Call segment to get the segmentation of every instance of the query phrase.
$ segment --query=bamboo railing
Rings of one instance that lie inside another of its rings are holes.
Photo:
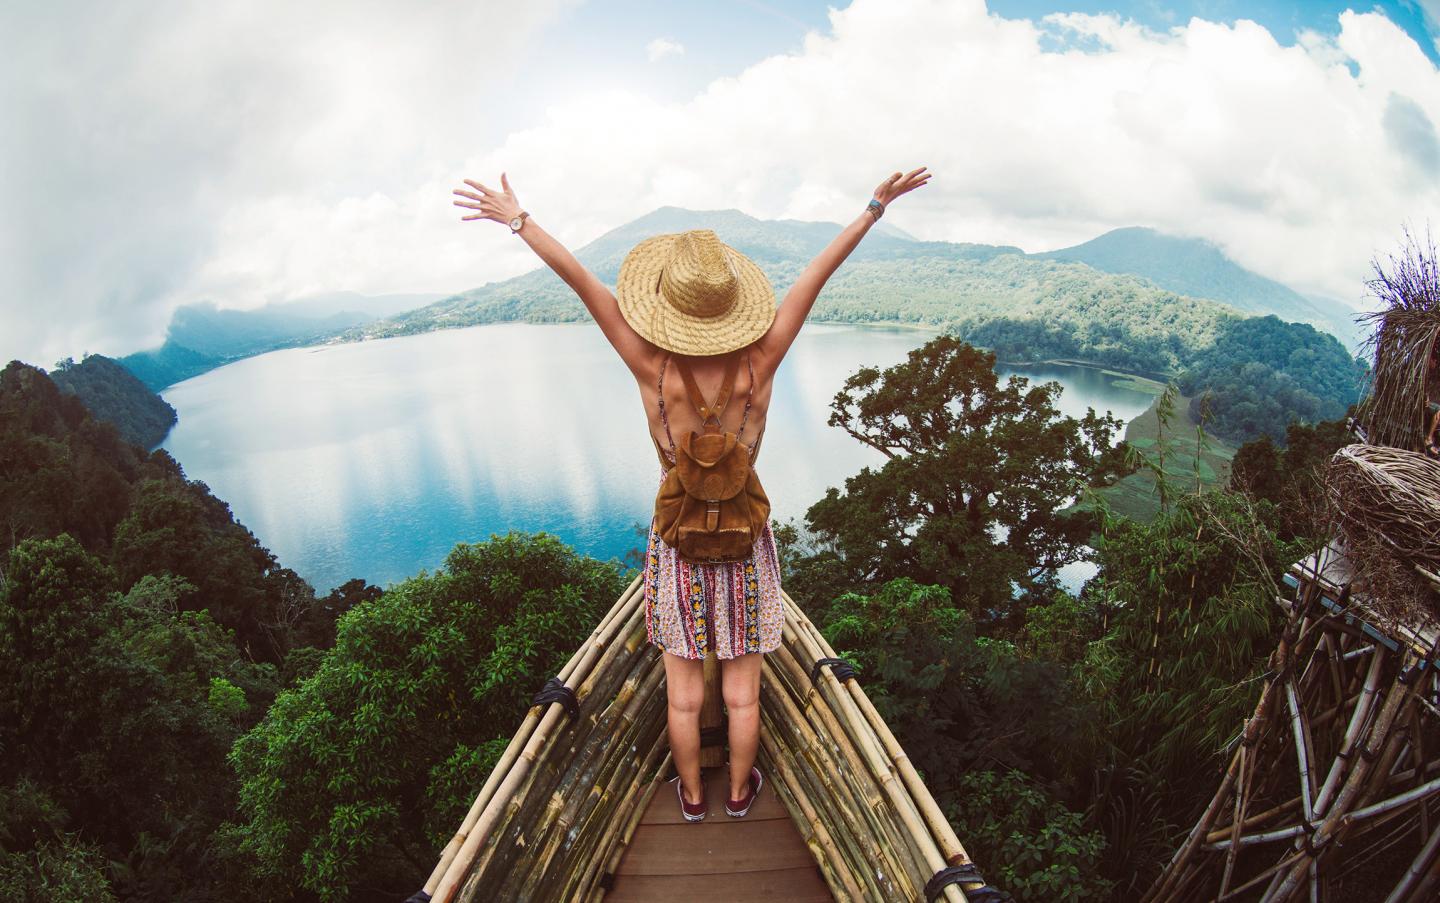
[[[532,705],[417,898],[440,903],[601,901],[648,803],[670,768],[662,652],[646,641],[642,587],[637,576],[556,677],[574,692],[579,715],[569,721],[562,701]],[[854,677],[841,681],[830,667],[815,664],[836,654],[794,600],[782,592],[785,614],[782,645],[762,662],[760,766],[799,830],[834,897],[840,901],[927,901],[926,885],[940,870],[969,864],[970,859],[907,756]],[[982,887],[978,880],[952,881],[934,890],[933,900],[966,903],[965,889]],[[988,887],[976,899],[996,899]]]

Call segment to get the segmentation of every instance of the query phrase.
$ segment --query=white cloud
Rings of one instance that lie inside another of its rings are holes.
[[[765,59],[682,104],[661,104],[631,93],[581,97],[552,110],[548,122],[466,162],[473,172],[509,169],[511,180],[548,222],[578,242],[662,204],[707,208],[737,207],[758,216],[849,221],[885,174],[925,164],[935,175],[927,186],[897,202],[890,221],[925,238],[1002,243],[1040,251],[1082,241],[1112,227],[1137,224],[1213,239],[1242,264],[1304,290],[1359,301],[1371,256],[1395,247],[1402,222],[1440,208],[1440,179],[1422,140],[1440,120],[1440,75],[1409,36],[1380,14],[1341,13],[1334,40],[1311,33],[1306,44],[1281,47],[1263,27],[1244,19],[1231,26],[1194,18],[1161,34],[1111,16],[1056,15],[1037,23],[988,14],[982,3],[935,0],[862,0],[831,14],[831,34],[810,33],[801,52]],[[1041,49],[1046,35],[1076,47],[1056,53]],[[574,185],[606,185],[606,199],[572,189]]]
[[[646,47],[647,58],[651,63],[668,56],[676,56],[684,54],[684,46],[667,38],[659,37],[649,42]]]
[[[534,219],[572,248],[660,205],[741,209],[754,215],[849,222],[881,178],[925,164],[935,177],[886,213],[889,221],[923,238],[1011,244],[1038,251],[1080,242],[1112,227],[1138,224],[1213,239],[1242,264],[1296,287],[1358,301],[1372,256],[1396,249],[1402,223],[1440,209],[1436,127],[1440,120],[1440,73],[1408,35],[1378,13],[1341,12],[1334,38],[1310,32],[1287,48],[1253,21],[1221,25],[1196,17],[1158,33],[1109,15],[1056,14],[1035,22],[990,15],[980,0],[859,0],[830,14],[830,33],[809,32],[798,51],[761,60],[682,103],[659,102],[637,91],[591,88],[581,77],[528,128],[501,135],[487,128],[484,84],[498,92],[520,45],[553,10],[497,3],[465,20],[400,6],[340,25],[308,6],[253,12],[244,4],[162,8],[137,27],[105,5],[80,33],[44,33],[13,66],[45,78],[0,78],[7,111],[17,109],[22,141],[0,147],[7,226],[0,234],[0,358],[19,351],[40,363],[82,348],[122,354],[157,339],[173,306],[204,298],[238,307],[319,291],[457,291],[534,268],[538,259],[499,223],[459,223],[450,193],[463,175],[494,185],[503,169]],[[43,305],[68,317],[50,328],[24,305]]]
[[[422,5],[326,0],[301,4],[223,0],[204,4],[158,0],[138,6],[72,2],[0,5],[0,106],[5,120],[0,162],[0,365],[15,355],[42,365],[85,350],[121,354],[159,343],[174,306],[208,298],[229,307],[252,307],[315,287],[383,291],[454,284],[454,273],[426,273],[433,251],[412,260],[415,222],[432,213],[428,238],[448,225],[448,189],[438,198],[416,198],[416,186],[452,161],[459,147],[489,146],[502,138],[486,119],[487,105],[513,74],[521,50],[539,28],[576,0],[454,2]]]

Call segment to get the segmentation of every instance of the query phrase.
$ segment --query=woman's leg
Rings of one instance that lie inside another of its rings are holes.
[[[680,777],[685,798],[692,803],[700,803],[703,791],[699,763],[700,738],[699,729],[699,717],[704,695],[703,662],[699,660],[690,660],[666,651],[663,655],[666,672],[666,687],[668,707],[668,740],[675,766]]]
[[[722,693],[728,716],[729,758],[730,769],[729,782],[730,799],[740,799],[748,792],[751,770],[757,754],[760,722],[758,701],[763,653],[747,653],[722,662]]]

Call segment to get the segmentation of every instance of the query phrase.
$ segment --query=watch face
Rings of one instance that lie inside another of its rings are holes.
[[[511,219],[509,224],[512,229],[518,231],[524,220],[518,216]]]

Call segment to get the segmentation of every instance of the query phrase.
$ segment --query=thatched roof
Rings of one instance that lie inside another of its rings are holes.
[[[642,587],[637,577],[549,686],[547,700],[532,707],[424,887],[434,902],[602,900],[631,844],[641,814],[671,769],[662,653],[646,641]],[[785,621],[782,647],[765,657],[762,674],[760,766],[836,900],[998,901],[1009,897],[983,885],[958,839],[906,755],[858,683],[794,600],[784,593]],[[568,691],[573,689],[574,715],[567,715]],[[731,829],[755,828],[738,821]]]

